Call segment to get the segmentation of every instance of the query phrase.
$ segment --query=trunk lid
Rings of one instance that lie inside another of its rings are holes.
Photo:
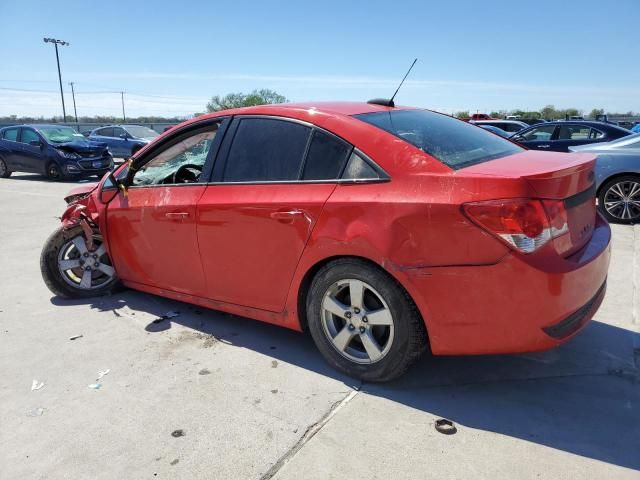
[[[565,212],[564,217],[568,227],[567,233],[553,239],[557,253],[567,257],[587,244],[593,233],[596,217],[594,170],[596,156],[592,154],[560,153],[526,151],[518,154],[472,166],[464,169],[466,174],[484,176],[520,179],[528,184],[536,198],[546,200],[558,200],[562,202]]]

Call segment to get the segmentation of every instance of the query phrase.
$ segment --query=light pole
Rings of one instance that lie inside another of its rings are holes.
[[[74,114],[76,123],[78,127],[79,127],[77,114],[75,98],[74,87],[74,82],[70,82],[70,84],[72,91],[72,95],[74,110]]]
[[[60,66],[58,49],[58,45],[65,46],[69,46],[70,44],[64,41],[52,38],[46,38],[46,37],[42,39],[46,43],[53,43],[55,48],[59,81],[63,113],[63,122],[67,121],[66,120],[66,114],[62,84]]]
[[[126,119],[124,103],[124,93],[123,91],[119,92],[121,93],[122,109],[123,117],[123,122],[126,123]]]

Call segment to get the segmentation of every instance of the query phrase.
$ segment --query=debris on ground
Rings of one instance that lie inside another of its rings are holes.
[[[277,368],[278,366],[278,362],[277,360],[273,360],[271,363],[271,368]]]
[[[38,380],[34,379],[32,383],[31,390],[31,391],[38,390],[39,390],[45,386],[44,382],[38,382]]]
[[[279,390],[277,389],[272,389],[271,392],[273,394],[277,394]]]
[[[209,375],[211,372],[207,369],[205,368],[201,370],[197,373],[200,375]]]
[[[70,340],[72,341],[83,337],[83,335],[81,334],[77,335],[76,335],[69,337],[69,341]]]
[[[169,311],[160,318],[164,320],[165,320],[177,317],[181,314],[180,313],[179,311]]]
[[[35,417],[42,416],[45,410],[44,408],[40,407],[32,409],[28,412],[27,412],[26,416],[31,417]]]
[[[439,432],[443,434],[449,435],[457,433],[457,429],[452,421],[445,419],[438,419],[435,423],[435,429]]]
[[[88,388],[95,390],[99,390],[101,388],[102,384],[98,383],[96,383],[88,385]]]
[[[170,465],[174,466],[175,465],[178,463],[179,463],[179,459],[175,458],[177,459],[174,459],[174,460],[170,462]]]
[[[106,375],[110,372],[110,369],[108,369],[98,372],[98,376],[96,379],[96,381],[98,381],[100,380]]]
[[[171,434],[174,438],[178,438],[186,435],[183,429],[177,429],[179,430],[174,430]]]

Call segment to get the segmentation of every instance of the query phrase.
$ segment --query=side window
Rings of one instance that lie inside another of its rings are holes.
[[[344,166],[348,154],[351,150],[351,146],[336,138],[319,130],[315,130],[310,145],[305,162],[302,180],[316,180],[337,179]]]
[[[167,184],[199,183],[201,174],[208,154],[216,134],[219,124],[216,125],[183,138],[154,156],[137,171],[133,177],[133,186],[139,186]]]
[[[563,125],[560,127],[558,139],[563,140],[584,140],[589,139],[591,129],[589,126],[573,125]]]
[[[105,128],[98,130],[97,134],[101,136],[109,137],[113,137],[113,128],[109,127],[110,128]]]
[[[546,141],[550,140],[555,130],[555,125],[545,126],[535,128],[527,132],[522,135],[527,141]]]
[[[589,139],[598,139],[603,138],[605,134],[599,130],[593,128],[592,127],[589,135]]]
[[[3,139],[11,141],[17,141],[18,129],[19,128],[12,128],[4,131],[3,138]]]
[[[240,120],[228,156],[223,178],[227,182],[270,181],[278,181],[297,180],[311,129],[306,126],[283,120],[264,118],[246,118]]]
[[[22,130],[20,142],[23,143],[28,144],[32,141],[40,141],[40,139],[37,133],[30,129],[24,128]]]
[[[120,136],[126,134],[125,130],[123,128],[119,127],[115,127],[111,130],[113,130],[112,134],[108,136],[111,136],[120,138]]]
[[[380,179],[381,177],[375,169],[359,155],[354,150],[349,159],[346,168],[342,177],[344,179],[360,180],[371,179]]]

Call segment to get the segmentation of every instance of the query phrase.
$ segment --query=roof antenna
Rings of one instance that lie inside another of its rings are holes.
[[[372,104],[391,107],[395,107],[394,100],[395,97],[414,66],[418,60],[416,57],[413,62],[394,93],[391,99],[383,99],[379,98],[368,101],[367,103]]]

